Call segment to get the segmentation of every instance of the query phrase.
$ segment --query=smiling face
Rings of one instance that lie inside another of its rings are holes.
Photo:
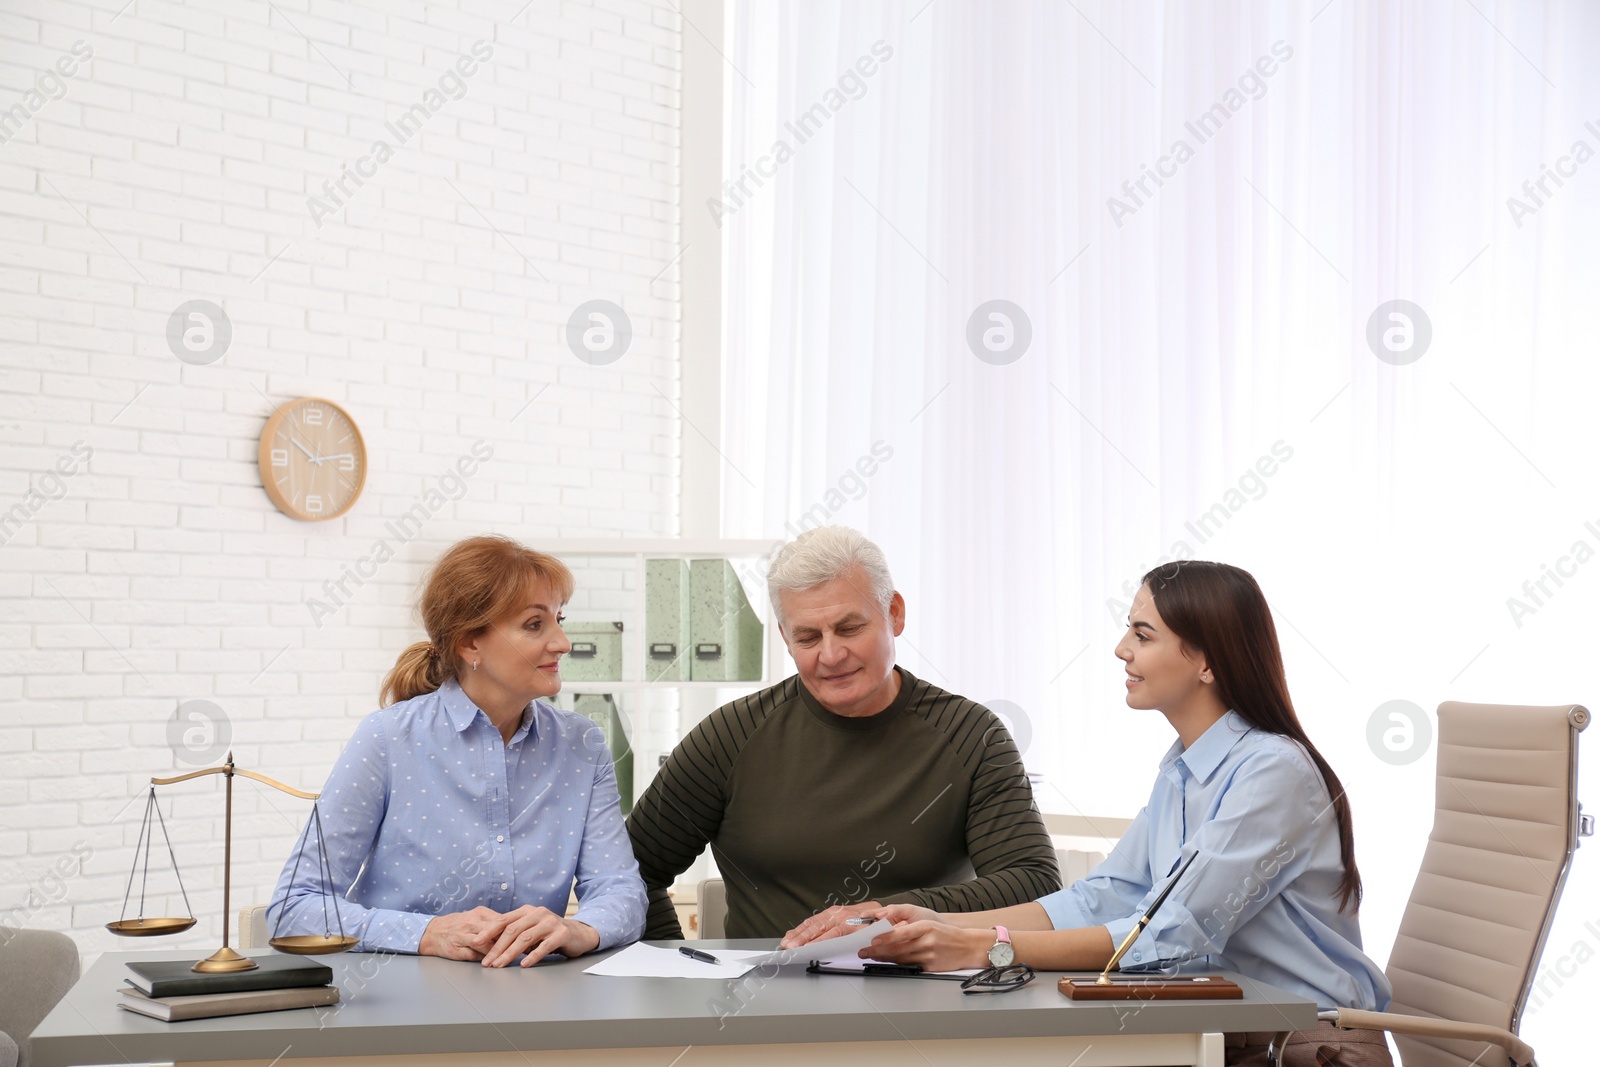
[[[819,703],[834,714],[853,717],[872,716],[886,709],[899,693],[899,679],[894,669],[894,638],[904,630],[904,601],[899,593],[893,593],[887,614],[871,595],[871,583],[858,566],[837,578],[803,590],[783,590],[779,592],[780,629],[803,683]]]
[[[1186,650],[1181,639],[1166,626],[1156,608],[1148,585],[1141,587],[1135,595],[1129,615],[1129,627],[1115,648],[1115,655],[1125,663],[1126,702],[1132,708],[1160,710],[1171,714],[1214,699],[1213,675],[1204,657],[1198,650]]]
[[[558,661],[572,648],[560,625],[562,605],[551,590],[541,585],[532,586],[520,605],[479,634],[463,640],[459,648],[458,675],[465,690],[480,707],[507,705],[522,707],[534,699],[552,697],[562,688]]]

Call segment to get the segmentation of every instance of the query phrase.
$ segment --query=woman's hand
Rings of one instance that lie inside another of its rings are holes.
[[[506,925],[507,917],[499,912],[480,906],[469,911],[443,914],[432,919],[424,930],[417,953],[456,960],[477,961],[482,959],[487,948],[493,944]]]
[[[867,914],[874,918],[883,918],[896,925],[919,921],[928,921],[937,922],[942,921],[941,914],[932,909],[904,903],[885,906]]]
[[[857,904],[833,906],[815,914],[784,935],[779,944],[779,949],[792,949],[814,942],[838,937],[854,931],[846,923],[849,918],[868,916],[875,917],[884,907],[876,901],[869,901]]]
[[[902,924],[874,939],[871,945],[857,953],[861,958],[906,964],[917,964],[927,971],[943,971],[989,966],[988,952],[995,942],[996,934],[991,928],[965,929],[926,919],[920,919]]]
[[[580,956],[596,948],[599,943],[599,933],[585,923],[559,916],[544,907],[524,905],[504,915],[506,922],[493,944],[484,951],[482,961],[485,967],[504,967],[522,955],[521,967],[531,967],[553,951],[570,958]]]

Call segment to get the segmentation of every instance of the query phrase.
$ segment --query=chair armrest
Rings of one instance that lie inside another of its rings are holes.
[[[1442,1019],[1385,1012],[1375,1012],[1356,1009],[1339,1009],[1319,1014],[1319,1018],[1347,1029],[1370,1029],[1417,1036],[1481,1041],[1500,1046],[1519,1067],[1530,1067],[1534,1062],[1534,1050],[1516,1035],[1502,1028],[1482,1024],[1462,1023]]]

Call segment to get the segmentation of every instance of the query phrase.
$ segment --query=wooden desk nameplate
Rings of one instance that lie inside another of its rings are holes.
[[[1238,984],[1218,976],[1193,976],[1174,978],[1131,976],[1119,976],[1110,979],[1110,984],[1100,984],[1096,978],[1062,977],[1058,982],[1058,990],[1072,1000],[1136,1000],[1147,1001],[1170,1000],[1234,1000],[1243,998],[1243,990]]]

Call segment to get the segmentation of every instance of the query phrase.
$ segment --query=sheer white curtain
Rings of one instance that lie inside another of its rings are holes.
[[[719,204],[728,257],[724,534],[779,537],[827,518],[859,527],[884,546],[910,610],[901,663],[934,682],[981,700],[1010,702],[1047,810],[1131,814],[1172,736],[1159,718],[1125,709],[1113,647],[1126,583],[1174,552],[1248,567],[1273,601],[1300,716],[1351,790],[1369,898],[1363,919],[1374,956],[1385,958],[1432,814],[1432,754],[1397,765],[1369,743],[1369,719],[1391,699],[1433,709],[1442,699],[1595,702],[1593,613],[1600,563],[1577,562],[1579,540],[1600,550],[1600,499],[1594,472],[1595,299],[1600,132],[1600,17],[1586,4],[1320,2],[1311,4],[828,2],[736,4],[731,19],[728,185]],[[1580,861],[1546,963],[1600,937],[1585,928],[1600,881]],[[1524,1031],[1536,1040],[1600,988],[1600,966],[1551,986]],[[993,299],[1021,309],[979,326],[1032,330],[1020,358],[968,345],[969,318]]]

